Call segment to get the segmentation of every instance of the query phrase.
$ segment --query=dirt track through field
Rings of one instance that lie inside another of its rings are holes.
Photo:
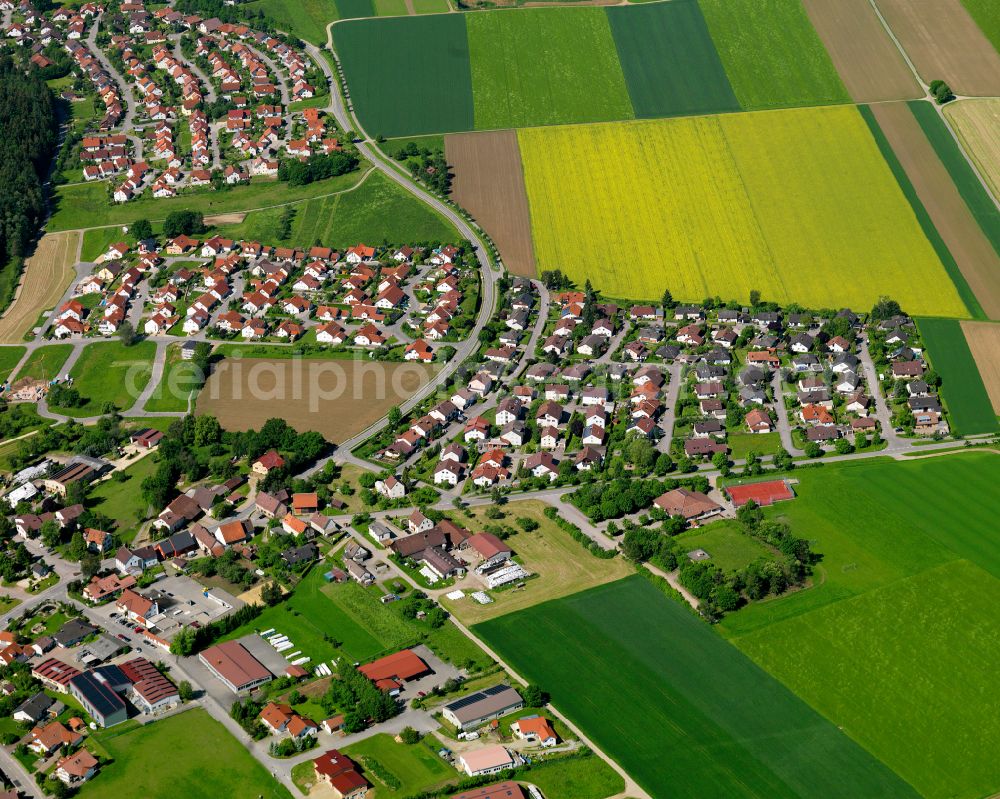
[[[965,9],[959,0],[876,0],[877,5],[892,31],[900,42],[926,84],[938,78],[946,81],[957,94],[975,96],[1000,96],[1000,56]],[[843,0],[834,0],[833,4],[840,4]]]
[[[919,197],[969,285],[987,315],[992,319],[1000,319],[1000,258],[974,218],[910,109],[905,103],[872,104],[871,109]]]
[[[804,7],[852,98],[860,103],[921,98],[923,92],[898,49],[885,30],[868,0],[803,0]]]
[[[73,279],[81,242],[81,233],[74,231],[45,234],[39,242],[33,255],[25,261],[24,271],[14,300],[0,320],[0,343],[22,343],[24,335],[32,329],[42,311],[53,307],[62,296]]]
[[[992,404],[995,413],[1000,414],[1000,324],[981,322],[962,321],[961,326],[974,359]]]
[[[1000,199],[1000,99],[971,99],[949,104],[945,109],[945,115],[957,132],[965,150],[971,156],[994,196]]]
[[[536,269],[527,196],[516,130],[491,132],[454,134],[445,136],[446,160],[454,169],[452,198],[469,212],[490,236],[498,247],[505,265],[514,274],[532,277],[536,276]]]
[[[301,432],[311,430],[322,433],[329,442],[338,443],[358,434],[386,414],[391,407],[402,403],[433,376],[435,370],[422,364],[373,362],[368,360],[228,358],[214,368],[197,400],[196,412],[214,414],[225,428],[237,430],[258,429],[271,417],[280,417]]]

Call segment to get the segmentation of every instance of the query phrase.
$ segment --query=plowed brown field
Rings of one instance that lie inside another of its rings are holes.
[[[455,134],[445,136],[446,161],[454,168],[452,198],[469,212],[490,236],[498,247],[505,265],[514,274],[535,277],[536,269],[527,196],[524,184],[522,165],[516,131],[508,131]]]
[[[75,275],[75,265],[78,259],[81,240],[80,232],[71,231],[59,233],[48,233],[41,238],[33,255],[25,260],[24,271],[14,301],[0,319],[0,343],[21,343],[25,334],[31,330],[42,311],[53,307],[63,295]]]
[[[431,378],[435,369],[419,364],[343,360],[227,358],[213,370],[197,400],[196,412],[214,414],[225,428],[236,430],[258,429],[271,417],[281,417],[299,431],[313,430],[322,433],[329,442],[339,443],[359,433],[386,414],[389,408],[402,402]]]
[[[971,352],[979,371],[995,412],[1000,414],[1000,325],[988,323],[963,321],[961,325]]]
[[[925,84],[937,79],[945,80],[957,94],[976,96],[1000,96],[1000,56],[969,14],[959,0],[876,0],[877,6],[917,69]],[[831,5],[840,5],[843,0],[837,0]]]
[[[804,7],[852,98],[859,103],[921,98],[923,91],[896,46],[888,35],[868,0],[803,0]]]
[[[932,220],[986,314],[993,319],[1000,319],[1000,258],[972,215],[913,114],[904,102],[871,105],[873,113]]]

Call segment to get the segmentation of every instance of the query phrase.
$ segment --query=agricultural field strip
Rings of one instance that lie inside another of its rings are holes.
[[[559,266],[580,282],[587,278],[618,296],[653,299],[668,285],[675,296],[691,299],[722,293],[744,299],[752,287],[777,300],[821,307],[839,304],[866,307],[881,294],[893,294],[908,308],[924,307],[929,315],[967,316],[964,306],[856,109],[839,107],[542,129],[518,131],[539,270]],[[629,257],[613,257],[623,242],[630,242],[633,253],[658,252],[657,260],[638,271]]]
[[[964,321],[960,323],[979,372],[991,400],[994,413],[1000,414],[1000,325],[978,322]]]

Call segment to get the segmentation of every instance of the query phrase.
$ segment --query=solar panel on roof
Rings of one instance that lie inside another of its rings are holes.
[[[498,695],[509,689],[509,686],[505,684],[499,684],[490,688],[474,693],[450,703],[447,707],[452,711],[460,709],[476,703],[486,698]]]

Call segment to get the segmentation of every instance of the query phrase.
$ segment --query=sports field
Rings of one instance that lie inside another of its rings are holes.
[[[559,267],[581,285],[588,278],[596,287],[619,297],[655,299],[668,287],[675,296],[691,300],[717,295],[745,302],[754,288],[770,301],[800,303],[808,307],[869,307],[881,295],[893,295],[910,312],[927,315],[968,316],[966,309],[858,111],[846,106],[625,123],[521,130],[519,136],[539,271]]]
[[[464,14],[351,21],[334,26],[334,40],[362,126],[369,134],[394,136],[617,120],[847,102],[851,99],[799,0],[673,0],[641,6],[506,9]]]
[[[917,324],[929,355],[931,366],[942,378],[941,395],[949,413],[950,420],[955,432],[965,435],[997,432],[1000,428],[981,375],[971,352],[960,322],[946,319],[920,319]]]
[[[708,26],[740,104],[745,110],[803,105],[850,102],[850,97],[802,5],[801,0],[699,0]]]
[[[114,728],[94,732],[94,740],[115,762],[101,767],[99,777],[83,785],[79,795],[84,799],[119,799],[124,796],[141,796],[147,799],[172,799],[181,795],[192,799],[216,799],[220,797],[261,797],[265,799],[291,799],[289,792],[267,772],[227,730],[199,707],[140,727]],[[150,767],[150,753],[158,752],[169,761],[160,767]]]
[[[670,600],[642,577],[635,576],[483,623],[474,628],[525,677],[545,686],[558,706],[656,798],[707,797],[912,797],[917,795],[886,768],[723,639],[682,604]]]
[[[1000,764],[990,753],[1000,734],[1000,719],[992,708],[983,671],[1000,656],[1000,541],[993,521],[1000,510],[1000,497],[994,488],[1000,476],[1000,456],[980,451],[901,462],[878,460],[797,472],[796,500],[767,510],[768,515],[787,519],[795,530],[806,531],[821,556],[814,587],[764,603],[755,603],[725,619],[719,627],[735,644],[928,797],[974,797],[995,793],[1000,786]]]

